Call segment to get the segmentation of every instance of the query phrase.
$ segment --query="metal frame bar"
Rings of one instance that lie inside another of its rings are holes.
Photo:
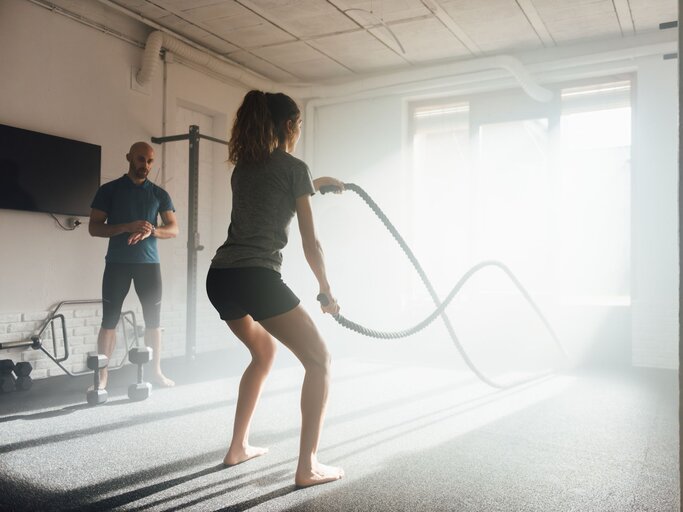
[[[188,361],[194,361],[196,357],[196,318],[197,252],[203,248],[199,246],[198,219],[198,196],[199,174],[199,153],[200,143],[199,128],[196,124],[189,127],[189,155],[188,178],[189,182],[188,191],[188,219],[187,266],[187,281],[186,322],[186,357]]]
[[[199,182],[199,162],[200,138],[226,145],[227,141],[201,134],[199,126],[195,125],[190,125],[188,134],[184,134],[161,137],[152,137],[151,142],[158,144],[183,140],[189,140],[188,183],[188,225],[187,230],[188,234],[187,249],[187,291],[186,314],[186,361],[194,361],[196,357],[197,283],[197,253],[205,248],[200,244],[200,235],[198,231],[198,204]]]
[[[31,336],[29,340],[22,340],[0,344],[0,350],[21,347],[30,347],[36,350],[40,350],[62,370],[71,377],[92,373],[90,370],[73,372],[64,367],[61,363],[67,360],[70,356],[65,316],[57,313],[64,304],[100,304],[102,299],[93,299],[91,300],[69,300],[58,303],[43,323],[37,333]],[[134,312],[130,310],[122,313],[120,319],[126,349],[120,362],[114,366],[108,365],[109,370],[116,370],[122,367],[126,359],[128,352],[133,345],[139,345],[139,339],[137,331],[137,320]],[[63,357],[58,357],[57,340],[54,324],[58,318],[61,322],[64,353]],[[41,340],[42,335],[49,326],[51,330],[53,347],[52,353],[45,349]],[[129,343],[126,330],[126,320],[133,328],[133,337]]]

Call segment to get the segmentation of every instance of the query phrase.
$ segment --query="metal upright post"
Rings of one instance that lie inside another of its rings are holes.
[[[198,222],[198,199],[199,177],[199,143],[200,139],[199,126],[191,124],[189,135],[189,175],[188,198],[188,227],[187,262],[187,298],[186,321],[186,358],[189,362],[196,358],[196,334],[197,252],[203,248],[199,245]]]
[[[198,201],[199,179],[199,142],[201,138],[222,144],[227,145],[227,141],[200,134],[199,126],[191,125],[188,134],[151,138],[152,142],[160,144],[173,141],[188,140],[189,144],[188,184],[187,271],[186,335],[186,359],[189,363],[196,358],[196,321],[197,299],[197,252],[204,248],[200,244],[198,229]]]

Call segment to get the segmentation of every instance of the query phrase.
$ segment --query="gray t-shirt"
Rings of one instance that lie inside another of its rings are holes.
[[[218,249],[212,261],[211,268],[256,267],[265,267],[280,272],[282,257],[281,251],[286,245],[288,240],[289,226],[296,210],[296,199],[303,195],[310,195],[315,193],[310,170],[304,162],[279,149],[273,152],[269,160],[264,163],[251,165],[238,163],[235,167],[231,179],[233,198],[231,221],[226,242]]]

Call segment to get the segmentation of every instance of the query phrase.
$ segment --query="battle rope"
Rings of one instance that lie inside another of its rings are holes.
[[[341,313],[333,316],[340,325],[365,336],[381,339],[397,339],[407,337],[418,332],[428,326],[437,316],[441,316],[451,339],[466,364],[482,381],[495,388],[504,389],[538,379],[548,372],[515,382],[507,385],[498,383],[488,377],[476,367],[467,354],[456,335],[449,319],[444,310],[468,280],[477,272],[485,267],[492,266],[500,268],[516,286],[539,317],[562,354],[566,357],[566,352],[551,326],[529,294],[509,268],[499,261],[491,260],[481,262],[473,267],[464,274],[442,302],[419,262],[409,247],[393,225],[379,207],[361,187],[352,183],[344,183],[345,189],[353,191],[360,196],[380,220],[390,233],[406,255],[417,272],[435,304],[436,309],[422,321],[410,328],[398,331],[379,331],[365,327],[346,318]],[[319,189],[322,194],[339,190],[333,186],[324,186]],[[320,294],[317,298],[323,306],[329,302],[326,295]]]

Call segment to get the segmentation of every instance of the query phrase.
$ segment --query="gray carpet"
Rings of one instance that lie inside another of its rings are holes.
[[[665,371],[591,372],[554,375],[504,392],[489,388],[464,370],[440,366],[343,358],[335,361],[330,404],[320,452],[321,462],[343,466],[348,476],[340,482],[298,491],[293,484],[299,433],[299,393],[303,370],[289,357],[280,354],[252,426],[252,443],[270,447],[268,455],[228,469],[221,464],[229,439],[238,381],[245,359],[240,351],[208,355],[189,369],[182,360],[167,362],[168,371],[180,383],[176,388],[156,390],[145,402],[129,402],[125,389],[135,376],[129,367],[112,374],[109,403],[96,407],[84,406],[84,391],[91,379],[61,377],[37,382],[29,392],[0,396],[0,509],[5,510],[110,510],[405,511],[678,511],[679,501],[677,373]]]

